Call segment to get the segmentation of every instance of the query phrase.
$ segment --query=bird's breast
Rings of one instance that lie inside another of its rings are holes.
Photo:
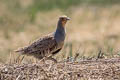
[[[61,32],[60,34],[60,32],[56,32],[54,38],[55,36],[55,39],[58,44],[64,42],[66,34]]]

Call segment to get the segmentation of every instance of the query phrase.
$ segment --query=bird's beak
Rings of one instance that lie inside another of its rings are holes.
[[[70,20],[69,16],[68,18],[67,16],[67,20]]]

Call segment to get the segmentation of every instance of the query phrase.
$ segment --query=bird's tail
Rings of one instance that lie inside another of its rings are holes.
[[[13,52],[20,53],[24,53],[24,48],[21,48],[16,50]]]

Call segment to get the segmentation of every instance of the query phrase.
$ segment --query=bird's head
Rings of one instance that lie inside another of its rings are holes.
[[[61,23],[63,27],[64,27],[67,21],[71,19],[70,18],[64,15],[65,16],[61,16],[60,15],[59,20]]]

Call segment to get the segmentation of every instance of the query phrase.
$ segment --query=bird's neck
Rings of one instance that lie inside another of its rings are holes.
[[[66,33],[65,30],[65,26],[63,26],[61,21],[58,21],[57,28],[55,34],[55,36],[54,36],[56,40],[58,43],[64,41]]]
[[[56,32],[58,29],[60,32],[64,32],[65,30],[65,25],[63,25],[61,21],[58,21]]]

